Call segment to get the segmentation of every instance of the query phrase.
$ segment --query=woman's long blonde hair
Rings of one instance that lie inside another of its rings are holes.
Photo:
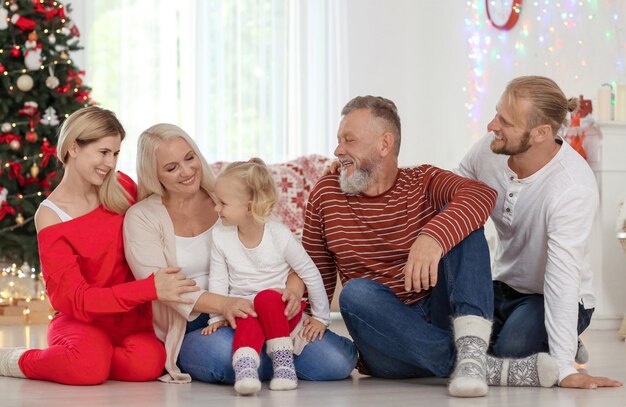
[[[81,147],[92,143],[102,138],[110,136],[119,136],[122,141],[125,137],[125,130],[113,112],[96,106],[90,106],[76,111],[69,116],[63,123],[59,131],[57,154],[59,160],[65,167],[69,159],[69,151],[74,143]],[[119,184],[117,171],[113,168],[105,178],[103,184],[97,189],[100,202],[106,209],[112,212],[122,214],[130,207],[133,199],[125,189]]]
[[[206,160],[202,155],[193,139],[181,128],[173,124],[161,123],[150,127],[141,134],[138,141],[137,165],[138,181],[138,200],[140,201],[153,194],[163,196],[165,190],[158,179],[157,171],[156,150],[158,146],[161,142],[174,139],[178,137],[183,138],[191,148],[200,161],[202,168],[202,174],[200,186],[209,196],[213,197],[214,186],[215,178]]]
[[[265,163],[259,158],[253,158],[246,162],[234,162],[229,165],[218,175],[218,179],[229,179],[238,181],[243,187],[251,202],[251,211],[254,221],[258,224],[263,224],[268,221],[272,213],[274,206],[277,201],[277,194],[274,182],[270,172]]]

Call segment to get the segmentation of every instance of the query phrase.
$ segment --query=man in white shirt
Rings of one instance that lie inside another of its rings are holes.
[[[619,381],[578,373],[574,364],[578,336],[589,324],[595,304],[592,288],[592,274],[589,261],[588,241],[599,199],[596,181],[590,168],[582,157],[560,138],[559,133],[568,113],[577,110],[578,100],[574,98],[568,100],[555,82],[545,77],[529,76],[516,78],[508,84],[496,108],[496,115],[487,128],[490,133],[477,143],[463,159],[457,172],[463,176],[481,181],[498,191],[498,199],[491,217],[497,230],[499,241],[493,266],[494,292],[494,320],[491,349],[496,357],[521,357],[548,350],[559,366],[559,383],[561,387],[588,388],[622,386]]]

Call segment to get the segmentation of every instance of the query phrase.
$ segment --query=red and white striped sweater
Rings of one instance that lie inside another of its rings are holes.
[[[399,169],[395,182],[389,190],[379,196],[347,195],[341,191],[337,175],[329,175],[320,179],[311,193],[307,205],[302,243],[320,271],[330,300],[334,294],[337,270],[343,284],[353,278],[368,278],[382,283],[392,289],[401,301],[411,305],[430,292],[408,292],[404,290],[404,267],[412,245],[419,234],[425,234],[435,239],[441,245],[444,254],[475,230],[485,223],[496,201],[496,192],[484,184],[458,176],[453,173],[428,165],[417,167]]]

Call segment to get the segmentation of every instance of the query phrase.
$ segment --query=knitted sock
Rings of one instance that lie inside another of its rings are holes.
[[[18,362],[23,353],[28,349],[25,348],[0,348],[0,376],[22,378],[26,378],[19,366]]]
[[[247,347],[243,347],[238,349],[233,355],[233,367],[235,374],[235,382],[234,387],[236,392],[241,395],[251,395],[257,393],[261,388],[261,383],[258,376],[258,371],[260,360],[258,353],[253,348]]]
[[[457,397],[478,397],[486,395],[488,390],[486,379],[486,353],[491,332],[491,321],[477,316],[468,315],[468,316],[457,317],[453,322],[456,349],[457,353],[456,360],[456,365],[448,389],[451,395]]]
[[[546,353],[538,353],[525,358],[517,359],[501,359],[487,356],[487,383],[492,386],[541,387],[552,387],[558,381],[559,375],[559,370],[555,361]]]
[[[575,362],[582,365],[587,363],[589,359],[589,354],[587,349],[579,337],[578,341],[578,345],[577,350],[575,357]]]
[[[297,387],[298,381],[295,369],[293,357],[293,344],[290,337],[280,337],[271,339],[266,342],[266,350],[272,361],[273,371],[273,376],[269,386],[271,390],[291,390]]]

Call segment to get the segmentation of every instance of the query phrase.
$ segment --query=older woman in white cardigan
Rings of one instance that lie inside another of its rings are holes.
[[[252,303],[241,298],[229,298],[207,292],[212,228],[220,221],[214,209],[213,187],[214,176],[194,141],[179,127],[169,124],[157,124],[143,132],[138,141],[138,203],[128,210],[124,224],[124,237],[127,260],[136,278],[144,278],[159,268],[180,267],[185,276],[196,281],[201,291],[186,294],[194,303],[189,305],[158,302],[153,303],[153,320],[156,334],[165,344],[167,354],[166,367],[167,373],[160,380],[170,382],[187,382],[193,379],[208,382],[234,383],[234,374],[231,363],[234,316],[254,315]],[[323,338],[305,346],[294,359],[298,377],[305,380],[339,380],[349,376],[356,363],[356,350],[350,340],[328,331]],[[302,281],[293,272],[283,292],[283,300],[287,302],[286,312],[290,317],[297,313],[304,288]],[[224,315],[231,324],[231,328],[224,328],[211,335],[201,335],[202,328],[206,326],[209,312]],[[263,351],[259,374],[262,380],[272,378],[271,362]]]

